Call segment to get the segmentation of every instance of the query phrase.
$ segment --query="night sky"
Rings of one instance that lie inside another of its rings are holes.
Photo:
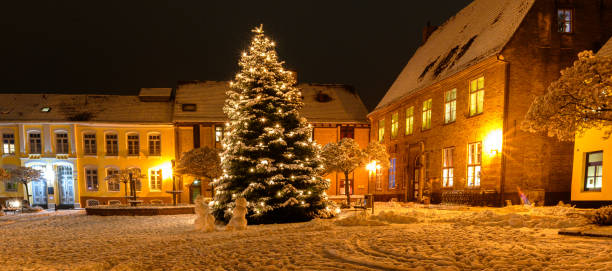
[[[286,62],[286,67],[297,72],[301,83],[342,83],[354,86],[370,111],[377,104],[421,42],[422,30],[428,21],[438,26],[470,2],[470,0],[385,1],[219,1],[210,3],[202,1],[80,1],[4,1],[0,7],[1,56],[0,61],[0,89],[6,91],[98,92],[135,93],[142,87],[175,87],[178,80],[230,80],[236,71],[239,54],[250,41],[252,28],[262,23],[267,34],[276,41],[280,58]]]

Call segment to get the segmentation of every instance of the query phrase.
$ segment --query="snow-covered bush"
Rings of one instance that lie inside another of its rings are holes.
[[[44,211],[42,210],[44,209],[39,206],[35,206],[33,207],[24,207],[22,210],[23,213],[34,213]]]
[[[595,224],[600,225],[612,225],[612,205],[602,207],[596,210],[590,218],[590,221]]]

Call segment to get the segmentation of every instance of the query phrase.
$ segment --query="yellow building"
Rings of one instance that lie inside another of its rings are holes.
[[[596,129],[591,129],[587,131],[582,135],[577,135],[575,139],[571,194],[572,203],[584,207],[595,207],[612,204],[612,174],[609,172],[612,167],[612,139],[605,131],[612,128],[607,126],[604,130]],[[612,57],[612,37],[597,53],[598,56]]]
[[[43,171],[43,179],[28,184],[30,202],[35,205],[51,208],[66,208],[83,207],[102,204],[126,203],[130,191],[124,183],[107,182],[106,177],[120,170],[138,168],[144,176],[136,186],[136,195],[146,203],[171,203],[172,195],[166,192],[175,189],[184,191],[178,201],[182,203],[192,202],[198,194],[212,195],[208,180],[194,180],[188,176],[178,176],[173,180],[171,161],[190,149],[206,146],[220,148],[226,119],[222,109],[228,82],[195,82],[181,83],[176,89],[141,89],[139,95],[31,94],[0,94],[0,130],[3,140],[1,166],[5,168],[14,168],[20,166],[37,168]],[[369,125],[366,118],[366,109],[356,93],[349,87],[341,85],[302,84],[305,105],[302,112],[314,127],[314,139],[321,144],[337,141],[344,137],[354,138],[364,149],[369,141]],[[369,188],[367,172],[362,168],[352,173],[349,182],[351,194],[366,194]],[[0,189],[0,204],[9,199],[22,199],[26,197],[24,187],[5,182]],[[344,181],[339,174],[330,174],[331,187],[327,192],[331,196],[344,194]]]
[[[108,203],[113,200],[125,201],[126,187],[105,181],[105,177],[117,170],[138,167],[146,178],[142,178],[137,195],[147,203],[157,200],[169,202],[170,196],[164,191],[172,189],[171,160],[175,157],[174,142],[174,130],[171,120],[171,89],[142,89],[139,96],[117,95],[12,94],[2,94],[0,101],[1,114],[0,123],[2,138],[2,168],[13,168],[22,166],[40,169],[43,173],[43,179],[28,184],[31,204],[51,208],[69,208]],[[0,190],[0,202],[9,199],[22,199],[26,196],[22,185],[15,185],[5,182]]]
[[[604,130],[592,129],[577,137],[575,141],[571,194],[572,203],[579,206],[592,207],[612,203],[612,174],[609,173],[612,168],[612,138],[606,138]]]

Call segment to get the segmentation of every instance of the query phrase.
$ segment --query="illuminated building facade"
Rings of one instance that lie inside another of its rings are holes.
[[[375,181],[377,199],[397,198],[401,200],[421,201],[430,196],[433,201],[460,202],[466,203],[472,198],[487,199],[479,193],[491,193],[492,197],[482,203],[499,205],[506,200],[519,203],[517,188],[526,191],[532,199],[554,205],[559,200],[569,201],[570,197],[572,154],[572,144],[520,130],[521,123],[534,97],[543,94],[550,83],[558,78],[560,69],[570,65],[580,51],[598,49],[612,34],[612,1],[492,0],[476,0],[434,31],[424,31],[424,43],[415,53],[374,111],[368,115],[372,124],[371,139],[383,142],[391,153],[391,168],[377,171]]]

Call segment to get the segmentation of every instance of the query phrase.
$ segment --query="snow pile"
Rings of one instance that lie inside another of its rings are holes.
[[[479,225],[486,226],[511,227],[518,228],[522,227],[533,228],[549,228],[556,229],[572,227],[577,227],[586,225],[589,222],[583,217],[551,216],[539,216],[527,214],[510,213],[508,214],[500,214],[490,210],[486,210],[479,212],[471,212],[459,217],[450,219],[441,219],[441,221],[452,222],[458,225],[463,226]]]
[[[418,212],[408,213],[402,213],[391,211],[382,211],[375,215],[370,215],[365,211],[363,212],[359,212],[354,215],[343,218],[336,221],[336,225],[343,226],[381,226],[391,224],[407,224],[418,223],[419,219],[414,215]]]

